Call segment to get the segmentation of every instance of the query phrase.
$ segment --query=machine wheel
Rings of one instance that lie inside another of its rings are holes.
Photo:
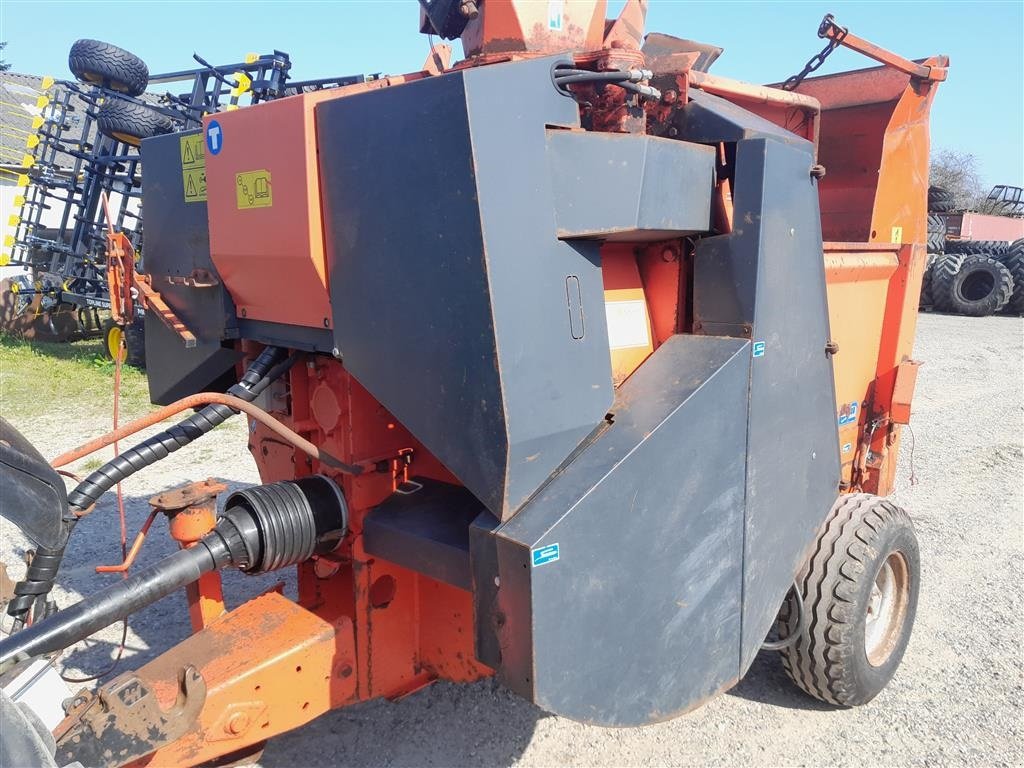
[[[104,135],[127,144],[138,147],[143,139],[172,132],[174,125],[168,117],[145,106],[114,97],[110,97],[100,106],[97,115],[97,128]]]
[[[1020,256],[1024,257],[1024,238],[1021,238],[1010,243],[1007,247],[1005,252],[1001,255],[1000,259],[1005,264],[1015,256]]]
[[[123,49],[101,41],[89,39],[80,39],[74,43],[70,50],[68,63],[72,73],[81,81],[137,97],[148,87],[149,73],[147,65],[138,57]]]
[[[1002,309],[1009,301],[1014,287],[1013,278],[1009,270],[994,258],[986,254],[970,254],[946,259],[938,266],[933,277],[932,292],[935,302],[939,309],[964,315],[977,317],[989,315]]]
[[[127,364],[141,370],[145,370],[146,364],[145,335],[145,324],[143,319],[138,318],[125,329],[126,344],[128,352]]]
[[[929,213],[927,217],[927,250],[931,253],[943,253],[945,244],[946,227],[944,218],[941,214]]]
[[[122,359],[122,363],[141,369],[145,369],[144,320],[138,319],[126,327],[120,326],[111,319],[107,319],[103,324],[102,342],[104,355],[111,360],[115,360],[123,339],[126,355]]]
[[[950,286],[955,278],[964,256],[957,254],[945,254],[933,262],[929,270],[930,274],[929,285],[933,308],[944,312],[946,308],[941,297],[945,295],[951,290]]]
[[[919,305],[922,308],[926,307],[930,308],[934,303],[932,291],[932,276],[935,263],[942,258],[942,254],[928,253],[925,269],[922,278],[922,284]]]
[[[1001,241],[954,241],[946,248],[951,252],[965,254],[979,254],[984,253],[994,257],[998,257],[1004,254],[1008,251],[1008,243]]]
[[[869,494],[845,494],[835,503],[819,534],[814,553],[798,577],[807,616],[794,643],[783,650],[783,665],[794,682],[808,694],[825,702],[842,706],[856,706],[870,701],[889,683],[899,665],[911,635],[917,605],[920,579],[918,544],[912,522],[905,511],[888,500]],[[779,619],[792,631],[798,622],[794,598],[790,595]]]
[[[1004,261],[1004,265],[1011,275],[1013,282],[1013,289],[1009,300],[1004,308],[1005,313],[1024,314],[1024,247],[1020,252],[1014,253]]]
[[[935,186],[930,186],[928,190],[928,211],[938,213],[948,213],[955,209],[955,201],[952,193],[943,188]]]

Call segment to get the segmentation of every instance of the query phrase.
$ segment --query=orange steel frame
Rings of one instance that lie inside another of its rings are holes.
[[[377,470],[356,476],[341,474],[289,444],[263,424],[250,419],[249,447],[265,483],[324,473],[338,481],[350,506],[350,533],[339,550],[299,565],[297,602],[272,591],[220,615],[220,576],[204,579],[189,594],[197,630],[191,638],[138,670],[166,707],[175,702],[179,669],[190,663],[203,675],[208,693],[199,721],[187,735],[138,761],[137,765],[191,765],[257,748],[268,738],[298,726],[331,709],[375,697],[400,698],[437,679],[466,682],[493,674],[475,658],[471,594],[366,554],[361,531],[366,514],[393,493],[411,461],[416,475],[457,484],[457,480],[333,358],[309,357],[270,390],[271,414],[324,452],[348,464],[375,464]],[[884,67],[805,81],[795,93],[684,71],[675,73],[691,84],[732,100],[815,142],[827,174],[820,184],[831,335],[839,350],[834,359],[838,414],[844,488],[885,494],[892,488],[901,424],[908,422],[916,363],[910,360],[924,256],[929,106],[948,62],[943,58],[927,59],[929,78],[907,72],[897,56]],[[610,352],[617,383],[624,379],[671,334],[693,332],[689,294],[694,245],[686,239],[657,243],[608,243],[602,250],[607,301],[644,299],[649,333],[649,345]],[[489,0],[490,19],[473,22],[468,33],[483,62],[534,53],[526,44],[500,51],[504,34],[523,36],[524,2]],[[308,324],[324,323],[322,250],[276,255],[275,260],[310,259],[315,293]],[[588,44],[602,36],[605,2],[565,1],[566,8],[594,14],[576,25]],[[645,3],[631,0],[610,33],[638,41]],[[731,229],[731,199],[727,181],[721,182],[715,215],[720,232]],[[338,98],[427,76],[426,72],[339,89],[331,97]],[[297,201],[312,211],[319,203],[305,194],[314,167],[303,159]],[[258,354],[259,345],[241,342],[246,361]],[[211,178],[211,221],[216,229],[215,181]],[[307,152],[315,153],[315,138],[306,120]],[[295,104],[305,111],[313,99],[296,96]],[[302,237],[323,238],[315,228]]]

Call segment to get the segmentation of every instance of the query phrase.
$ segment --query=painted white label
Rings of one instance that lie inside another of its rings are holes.
[[[549,0],[548,5],[548,26],[550,30],[561,31],[563,24],[564,4],[564,0]]]
[[[642,300],[628,300],[626,301],[610,301],[605,304],[610,349],[645,347],[650,344],[650,339],[646,303]]]

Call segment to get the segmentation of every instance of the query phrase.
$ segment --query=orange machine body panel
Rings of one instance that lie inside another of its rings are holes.
[[[871,384],[874,380],[882,337],[886,300],[890,281],[899,266],[898,247],[875,246],[865,243],[825,243],[825,260],[831,339],[838,345],[838,352],[833,359],[842,480],[848,484],[852,481],[855,460],[860,442],[860,432],[864,428]]]
[[[211,257],[242,318],[318,328],[332,327],[322,221],[314,114],[315,104],[342,94],[344,89],[308,93],[261,104],[259,108],[222,113],[204,118],[204,131],[219,128],[219,152],[213,154],[207,137],[206,165]]]

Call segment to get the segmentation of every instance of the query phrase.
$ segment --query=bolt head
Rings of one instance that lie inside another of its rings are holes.
[[[244,712],[238,712],[231,716],[225,726],[225,730],[232,735],[239,735],[245,732],[248,728],[250,724],[250,718],[248,714]]]

